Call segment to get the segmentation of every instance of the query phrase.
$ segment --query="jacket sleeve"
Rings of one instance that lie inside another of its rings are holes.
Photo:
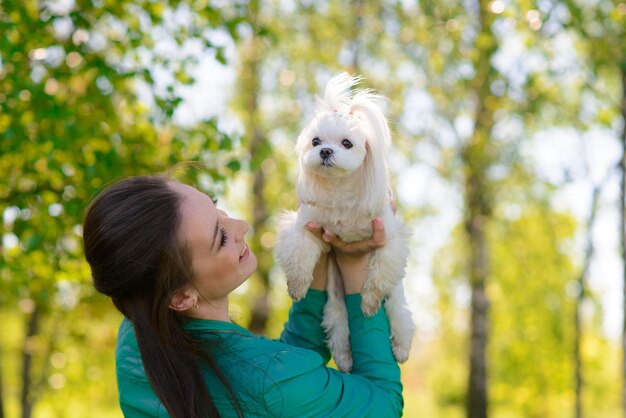
[[[280,337],[281,342],[298,347],[315,351],[321,356],[325,365],[330,359],[330,353],[325,341],[325,333],[321,325],[324,306],[327,300],[327,292],[313,289],[309,289],[305,297],[299,301],[294,303],[290,309],[288,321],[285,325]]]
[[[384,306],[374,316],[366,318],[362,315],[360,307],[361,295],[347,295],[346,299],[351,337],[350,338],[353,357],[353,368],[350,375],[311,361],[311,354],[305,350],[296,349],[280,351],[274,358],[268,367],[266,380],[263,387],[265,406],[269,415],[280,417],[317,417],[322,416],[345,417],[397,417],[402,415],[403,402],[400,370],[391,351],[389,326]]]

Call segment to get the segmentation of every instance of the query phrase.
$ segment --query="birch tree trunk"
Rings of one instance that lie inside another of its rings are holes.
[[[2,370],[0,367],[0,418],[4,418],[5,417],[4,410],[5,410],[4,405],[4,396],[3,383],[2,374]]]
[[[34,309],[27,320],[25,337],[23,346],[22,369],[22,383],[20,399],[22,413],[21,418],[30,418],[32,414],[34,404],[35,404],[34,394],[32,390],[32,367],[33,355],[32,338],[39,333],[39,308],[35,305]]]
[[[496,50],[497,42],[491,28],[493,21],[493,15],[488,9],[489,0],[479,0],[477,13],[480,24],[480,29],[476,39],[476,56],[474,60],[475,76],[471,83],[472,92],[475,104],[475,128],[469,142],[461,152],[465,175],[465,217],[464,221],[469,249],[469,261],[468,272],[471,289],[471,310],[469,368],[467,403],[467,418],[487,418],[488,412],[487,358],[486,352],[488,340],[488,299],[485,286],[489,273],[489,252],[486,235],[486,228],[491,216],[491,193],[487,171],[493,160],[492,152],[489,142],[494,122],[493,114],[495,97],[491,94],[490,87],[494,72],[491,59]]]
[[[621,61],[622,95],[621,109],[622,117],[622,133],[621,137],[622,147],[622,155],[620,163],[621,179],[621,188],[619,208],[620,224],[620,229],[621,255],[623,266],[622,278],[623,282],[623,330],[622,337],[623,359],[623,403],[624,417],[626,417],[626,64],[624,60],[626,60],[626,56],[623,56]]]
[[[592,257],[594,252],[593,239],[593,227],[595,222],[600,194],[603,183],[594,188],[592,196],[592,203],[589,216],[586,227],[586,240],[583,267],[581,272],[577,280],[578,286],[578,296],[576,302],[574,323],[575,327],[574,342],[575,393],[575,418],[583,418],[582,397],[584,383],[583,374],[583,360],[581,354],[581,349],[583,332],[582,327],[582,306],[585,298],[587,283],[587,277]]]
[[[353,24],[351,32],[350,48],[352,52],[351,69],[355,74],[360,74],[359,58],[361,51],[361,32],[363,24],[363,11],[364,7],[362,0],[352,0],[351,8],[353,13]]]
[[[262,41],[258,35],[260,24],[260,4],[258,0],[251,0],[248,5],[248,14],[247,19],[250,23],[253,32],[248,40],[240,49],[241,64],[238,79],[241,87],[238,93],[241,100],[241,113],[245,126],[245,136],[244,143],[249,151],[250,157],[252,212],[252,226],[254,233],[249,237],[250,245],[255,251],[258,266],[256,271],[261,287],[258,293],[253,296],[251,318],[248,327],[252,333],[264,334],[269,314],[268,294],[270,289],[269,274],[272,263],[272,256],[271,251],[266,251],[262,245],[262,237],[266,229],[266,224],[268,217],[267,203],[264,196],[266,178],[261,165],[268,155],[269,144],[261,129],[261,118],[259,106],[261,61],[263,56]]]
[[[5,416],[5,412],[4,414],[5,408],[4,403],[5,391],[4,391],[2,375],[4,368],[3,369],[2,364],[0,361],[0,418],[4,418]],[[2,359],[2,343],[0,340],[0,359]],[[1,241],[0,242],[0,253],[3,253],[3,245]],[[2,265],[3,261],[0,261],[0,268],[4,267]]]

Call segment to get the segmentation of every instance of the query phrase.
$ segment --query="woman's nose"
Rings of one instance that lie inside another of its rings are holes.
[[[237,220],[238,225],[240,233],[239,239],[243,239],[248,231],[250,227],[248,223],[246,221],[242,220]]]

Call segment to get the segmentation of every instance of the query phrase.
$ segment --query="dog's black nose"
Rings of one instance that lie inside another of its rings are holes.
[[[320,151],[320,157],[325,159],[328,158],[333,155],[333,150],[329,148],[322,148]]]

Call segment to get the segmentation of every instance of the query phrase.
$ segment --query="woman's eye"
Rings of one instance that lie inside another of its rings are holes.
[[[353,144],[348,139],[344,139],[342,142],[342,145],[347,149],[349,149],[353,147]]]
[[[222,227],[221,230],[221,236],[220,247],[224,247],[226,244],[228,240],[228,238],[226,230]]]
[[[317,137],[316,137],[312,140],[312,144],[314,147],[319,145],[321,144],[321,140]]]

